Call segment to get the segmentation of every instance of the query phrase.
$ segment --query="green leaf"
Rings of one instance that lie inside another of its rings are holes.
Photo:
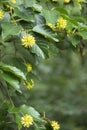
[[[21,110],[17,107],[15,107],[11,105],[9,105],[9,107],[8,112],[12,114],[14,114],[14,118],[16,123],[17,123],[18,127],[18,130],[20,130],[22,127],[22,123],[21,125],[20,118],[21,118],[19,114],[18,114],[20,111]]]
[[[0,64],[0,68],[5,71],[8,72],[10,72],[21,79],[26,80],[26,77],[23,72],[19,69],[13,66],[5,64],[1,62]]]
[[[36,123],[34,126],[34,130],[41,130],[41,128],[39,128],[39,127]]]
[[[32,10],[27,9],[23,8],[14,8],[15,16],[17,16],[23,20],[27,21],[30,22],[28,21],[33,21],[34,17],[33,18]]]
[[[49,28],[44,25],[38,25],[34,27],[33,30],[33,31],[38,33],[46,37],[47,38],[48,38],[56,42],[60,41],[57,39],[57,35]]]
[[[18,130],[19,130],[23,127],[22,126],[20,119],[20,117],[17,112],[16,114],[15,112],[14,117],[16,124],[17,122]]]
[[[15,114],[19,112],[23,113],[24,114],[28,114],[35,118],[36,119],[40,119],[40,115],[33,107],[25,105],[26,104],[21,105],[20,107],[16,107],[10,106],[9,109],[9,113],[14,113]]]
[[[8,113],[9,112],[10,113],[14,113],[14,114],[19,112],[21,110],[17,107],[15,107],[11,105],[9,105]]]
[[[34,4],[33,7],[36,11],[41,12],[42,8],[43,7],[38,4]]]
[[[68,13],[66,9],[59,7],[55,8],[55,10],[56,10],[62,14],[64,14],[68,15]]]
[[[25,0],[17,0],[16,3],[18,6],[23,4],[23,1]],[[14,4],[13,3],[13,5],[14,5]]]
[[[22,105],[20,108],[20,112],[24,113],[25,114],[29,114],[30,115],[37,120],[40,120],[40,114],[32,107],[26,105]]]
[[[27,9],[27,7],[31,7],[35,4],[35,0],[24,0],[24,5]]]
[[[45,20],[43,16],[39,14],[40,15],[36,14],[35,16],[36,22],[37,25],[44,24],[45,24],[46,21]]]
[[[42,50],[44,52],[45,58],[48,58],[49,57],[49,53],[48,55],[49,51],[49,47],[47,41],[46,43],[42,41],[39,41],[38,41],[39,46]],[[40,45],[39,43],[40,42]]]
[[[18,26],[14,24],[6,22],[7,23],[3,23],[2,26],[2,38],[4,39],[11,35],[17,35],[17,32],[18,34],[21,29],[21,26]]]
[[[45,58],[44,53],[41,49],[36,43],[31,49],[31,52],[36,54],[38,56],[44,59]]]
[[[68,38],[71,42],[74,47],[77,47],[75,46],[79,43],[79,39],[75,36],[73,35],[69,35]]]
[[[6,12],[4,17],[4,21],[7,22],[11,21],[10,20],[10,14]]]
[[[42,15],[45,17],[46,21],[50,23],[55,24],[59,16],[59,15],[58,11],[54,10],[49,10],[43,9],[42,11]]]
[[[21,92],[20,87],[19,80],[15,77],[12,75],[8,73],[2,72],[0,72],[0,76],[9,84],[16,90],[19,92]]]
[[[83,30],[85,31],[81,31],[76,34],[80,35],[85,41],[87,38],[87,31]]]
[[[68,21],[72,23],[74,26],[78,26],[77,20],[76,22],[75,20],[70,18],[68,15],[62,14],[60,15],[64,17],[62,18],[64,18]]]

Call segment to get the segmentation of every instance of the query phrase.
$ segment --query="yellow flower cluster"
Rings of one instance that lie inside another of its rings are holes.
[[[32,65],[28,63],[27,62],[26,67],[28,72],[31,72],[32,70]]]
[[[28,89],[32,89],[34,86],[34,82],[31,78],[29,81],[25,81],[24,84],[24,86]]]
[[[14,5],[16,2],[16,0],[11,0],[11,1]]]
[[[60,17],[55,24],[54,26],[52,23],[47,22],[46,25],[50,27],[53,31],[62,30],[60,29],[65,29],[67,25],[67,20],[66,20],[61,17]]]
[[[4,14],[3,10],[0,10],[0,20],[2,20],[4,16]]]
[[[72,0],[64,0],[64,3],[68,3]]]
[[[35,44],[35,38],[33,36],[29,35],[25,35],[21,40],[22,41],[22,45],[26,48],[31,47]]]
[[[67,21],[61,17],[60,17],[57,22],[56,25],[58,29],[64,29],[67,25]]]
[[[27,114],[25,116],[21,117],[21,123],[24,127],[28,127],[33,124],[33,120],[32,116],[31,116]]]
[[[51,121],[51,125],[53,129],[54,130],[59,130],[60,126],[56,121]]]
[[[47,22],[46,25],[48,26],[53,30],[55,30],[55,25],[50,24],[52,23]]]

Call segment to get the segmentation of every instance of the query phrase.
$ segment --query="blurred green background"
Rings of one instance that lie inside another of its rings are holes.
[[[35,88],[34,89],[30,91],[30,97],[31,98],[27,99],[28,103],[32,105],[32,106],[36,106],[36,109],[40,111],[42,115],[45,113],[47,118],[49,118],[52,120],[56,120],[60,123],[61,127],[60,130],[86,130],[87,128],[87,63],[86,58],[87,56],[85,51],[85,54],[82,58],[81,56],[77,51],[77,53],[73,51],[69,50],[64,50],[60,52],[55,53],[56,51],[55,49],[55,52],[51,53],[50,54],[50,58],[43,61],[38,65],[36,73],[37,74],[39,75],[38,82],[36,81]]]

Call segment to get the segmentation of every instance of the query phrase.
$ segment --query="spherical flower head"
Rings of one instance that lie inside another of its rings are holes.
[[[16,0],[11,0],[11,1],[14,5],[16,2]]]
[[[58,20],[56,25],[58,29],[64,29],[67,25],[67,21],[61,17],[58,19]]]
[[[64,0],[64,3],[68,3],[72,0]]]
[[[51,125],[53,129],[54,130],[59,130],[60,126],[56,121],[51,121]]]
[[[4,16],[4,14],[3,10],[0,10],[0,20],[2,20]]]
[[[29,35],[24,35],[26,36],[23,36],[22,40],[21,38],[22,44],[25,48],[32,47],[35,43],[35,38],[33,36]]]
[[[34,86],[34,82],[31,78],[29,81],[25,81],[24,84],[24,86],[28,89],[32,89]]]
[[[31,72],[32,70],[32,65],[28,63],[27,62],[26,67],[28,72]]]
[[[24,127],[28,127],[33,124],[33,120],[32,116],[31,116],[27,114],[25,116],[21,117],[21,123]]]

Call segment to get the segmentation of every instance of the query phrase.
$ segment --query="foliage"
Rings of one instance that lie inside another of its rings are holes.
[[[41,58],[44,59],[49,57],[49,52],[54,51],[60,51],[64,49],[74,50],[79,51],[82,56],[84,53],[84,46],[87,40],[87,35],[86,10],[87,12],[86,6],[87,2],[85,1],[72,0],[66,3],[66,2],[59,0],[30,0],[32,1],[26,0],[1,0],[0,3],[0,99],[1,103],[0,108],[0,127],[2,130],[6,130],[10,129],[14,130],[27,129],[23,126],[22,128],[21,117],[28,113],[33,119],[33,125],[29,127],[36,130],[43,129],[51,129],[55,130],[51,125],[50,120],[45,117],[42,117],[36,109],[29,105],[26,99],[29,99],[30,93],[29,89],[33,87],[34,83],[33,79],[37,79],[38,75],[36,74],[36,70],[39,62]],[[31,65],[33,69],[28,72],[27,64]]]

